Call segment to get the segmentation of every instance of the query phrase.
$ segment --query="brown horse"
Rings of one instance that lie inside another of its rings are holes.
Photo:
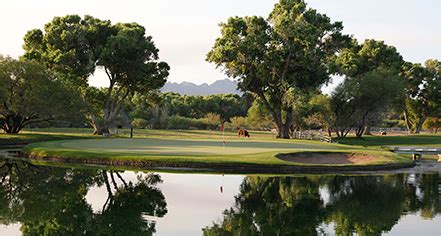
[[[245,129],[238,128],[238,137],[244,136],[242,137],[248,137],[248,138],[250,137],[249,132]]]

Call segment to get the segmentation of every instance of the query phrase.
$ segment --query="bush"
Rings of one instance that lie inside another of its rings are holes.
[[[425,129],[429,129],[432,133],[437,133],[438,131],[441,127],[441,118],[433,117],[428,117],[423,126]]]
[[[132,127],[134,128],[143,129],[148,127],[149,126],[149,122],[147,120],[139,118],[135,118],[131,123]]]
[[[234,117],[229,120],[231,121],[227,126],[227,128],[235,130],[239,127],[240,128],[245,128],[247,129],[251,127],[248,125],[247,118],[245,117]]]
[[[195,130],[193,129],[200,130],[209,129],[210,127],[210,123],[209,125],[207,119],[195,119],[178,116],[170,116],[167,123],[167,128],[170,129],[188,129]]]
[[[212,113],[208,113],[205,118],[206,118],[208,124],[209,124],[213,127],[217,127],[221,122],[221,116],[218,114]]]

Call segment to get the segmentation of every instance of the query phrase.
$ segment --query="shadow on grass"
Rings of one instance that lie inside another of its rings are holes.
[[[366,136],[361,138],[353,137],[349,137],[342,139],[337,140],[338,143],[343,144],[351,145],[370,146],[385,146],[404,145],[411,146],[416,145],[420,146],[424,145],[433,146],[441,146],[441,135],[411,135],[407,136]]]
[[[76,139],[91,138],[95,138],[91,135],[86,135],[64,134],[42,133],[22,133],[18,134],[0,134],[0,146],[12,145],[16,145],[27,144],[32,142],[51,141],[69,139]]]

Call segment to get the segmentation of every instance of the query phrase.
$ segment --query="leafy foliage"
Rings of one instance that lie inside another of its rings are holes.
[[[403,68],[403,74],[407,81],[405,108],[404,116],[406,125],[409,131],[419,133],[425,121],[428,117],[439,117],[441,113],[441,63],[436,60],[427,60],[424,67],[419,64],[406,63]]]
[[[292,94],[318,89],[321,85],[329,80],[329,72],[328,59],[348,43],[350,37],[340,34],[343,27],[341,22],[332,23],[329,18],[313,9],[308,8],[303,0],[281,0],[274,8],[267,19],[255,16],[249,17],[230,17],[226,23],[220,23],[221,35],[216,41],[212,49],[207,55],[207,60],[222,68],[228,76],[238,79],[240,88],[254,94],[259,98],[270,113],[279,129],[279,138],[289,138],[289,130],[293,122],[293,103]]]
[[[46,67],[63,77],[74,87],[82,91],[84,100],[89,102],[88,116],[91,124],[95,129],[95,133],[109,133],[108,129],[116,118],[125,100],[135,92],[146,93],[159,88],[163,86],[168,75],[169,67],[166,63],[158,61],[158,50],[154,44],[151,36],[145,36],[145,28],[137,23],[119,24],[112,25],[109,21],[104,21],[88,16],[82,18],[76,15],[69,15],[64,17],[55,17],[52,21],[45,25],[45,32],[38,30],[31,30],[25,35],[24,54],[23,58],[43,63]],[[109,85],[100,101],[102,105],[100,113],[96,114],[96,96],[89,96],[97,93],[90,93],[87,88],[87,80],[97,67],[103,68],[109,78]]]
[[[394,105],[396,100],[401,100],[404,93],[404,82],[402,78],[398,76],[396,72],[389,70],[379,69],[371,72],[365,73],[358,77],[348,78],[340,85],[336,89],[332,94],[331,107],[334,117],[334,122],[331,127],[339,137],[344,137],[354,127],[358,138],[364,133],[366,125],[372,125],[381,120],[383,115]]]
[[[0,99],[0,127],[7,133],[18,133],[23,128],[28,125],[44,121],[48,121],[69,116],[72,118],[80,104],[75,99],[76,94],[70,90],[62,83],[54,78],[41,65],[31,62],[19,61],[9,58],[0,57],[0,88],[1,92]]]

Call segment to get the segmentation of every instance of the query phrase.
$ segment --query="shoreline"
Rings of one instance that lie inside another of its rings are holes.
[[[207,172],[239,173],[246,174],[342,174],[358,172],[379,171],[385,171],[411,168],[415,167],[415,162],[403,163],[382,164],[362,165],[336,165],[332,166],[328,165],[281,165],[259,164],[228,164],[187,162],[173,163],[156,161],[122,160],[114,160],[91,158],[85,159],[65,157],[43,156],[30,153],[31,154],[25,154],[27,159],[33,160],[75,164],[98,165],[117,167],[135,167],[147,170],[193,171],[198,172],[202,171]]]

